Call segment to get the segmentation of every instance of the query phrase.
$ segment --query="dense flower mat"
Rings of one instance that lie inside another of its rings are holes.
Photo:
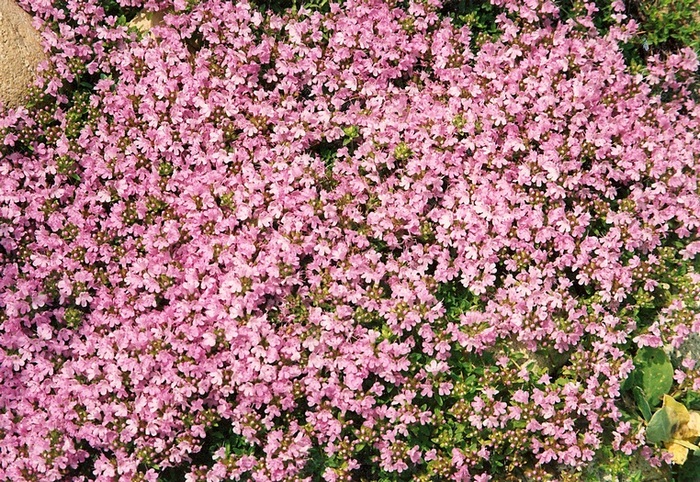
[[[666,390],[679,397],[700,389],[700,374],[679,349],[699,329],[697,264],[699,220],[700,110],[689,87],[698,62],[690,50],[652,59],[642,73],[629,72],[619,46],[635,29],[615,2],[615,21],[604,34],[594,28],[590,3],[565,20],[553,2],[497,0],[499,36],[476,41],[470,30],[440,18],[433,0],[399,3],[353,0],[325,9],[264,13],[245,1],[150,1],[42,0],[23,3],[41,20],[51,57],[34,102],[0,116],[0,480],[153,480],[188,473],[187,480],[578,480],[603,446],[629,455],[640,451],[655,464],[670,461],[663,447],[649,443],[630,388],[637,373],[634,393],[653,390],[639,370],[640,353],[658,353],[674,362],[674,385],[647,400],[652,410]],[[113,12],[134,12],[133,7],[167,11],[164,22],[147,35],[133,29]]]

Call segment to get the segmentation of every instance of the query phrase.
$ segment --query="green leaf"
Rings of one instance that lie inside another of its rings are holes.
[[[633,370],[630,374],[624,381],[621,386],[621,390],[625,391],[632,390],[636,386],[640,386],[642,382],[641,381],[641,376],[638,370]]]
[[[650,407],[657,406],[661,401],[661,397],[669,392],[673,383],[673,367],[665,352],[660,348],[643,347],[638,352],[634,360],[638,377],[638,382],[643,391],[646,395],[646,399]]]
[[[634,386],[632,390],[634,395],[635,400],[639,409],[643,416],[645,421],[649,422],[652,417],[651,409],[647,400],[646,394],[644,393],[643,389],[638,386]]]
[[[700,392],[695,391],[691,390],[688,390],[685,395],[684,401],[684,405],[689,409],[698,411],[700,408]]]
[[[670,440],[673,433],[673,426],[666,408],[657,411],[651,418],[646,430],[647,440],[652,443],[658,443]]]

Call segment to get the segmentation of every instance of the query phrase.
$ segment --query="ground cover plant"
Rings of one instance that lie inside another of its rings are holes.
[[[593,4],[495,0],[478,15],[451,19],[437,0],[394,2],[361,0],[272,9],[242,1],[25,1],[40,22],[51,58],[27,107],[4,111],[0,120],[0,480],[251,480],[258,481],[599,480],[604,473],[642,479],[628,461],[638,457],[676,480],[693,480],[700,399],[700,367],[696,367],[700,273],[699,114],[694,83],[698,57],[689,49],[648,56],[635,70],[624,59],[636,28],[619,1],[611,3],[602,29]],[[140,9],[167,12],[162,23],[146,34],[128,24]]]

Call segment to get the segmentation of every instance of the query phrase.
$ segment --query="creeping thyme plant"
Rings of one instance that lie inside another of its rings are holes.
[[[481,481],[600,480],[602,469],[639,478],[628,461],[641,460],[661,473],[691,481],[700,395],[700,256],[700,109],[694,84],[698,61],[691,48],[651,55],[642,67],[631,69],[622,53],[640,29],[619,1],[610,4],[606,29],[597,28],[595,3],[568,2],[566,13],[550,0],[494,0],[486,9],[494,23],[485,27],[474,13],[452,20],[437,0],[349,0],[273,9],[246,1],[208,0],[24,0],[41,29],[49,58],[28,104],[0,114],[0,481]],[[165,13],[163,21],[146,34],[128,22],[141,10]]]

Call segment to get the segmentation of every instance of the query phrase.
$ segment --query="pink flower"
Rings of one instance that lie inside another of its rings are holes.
[[[195,451],[213,462],[190,470],[190,480],[305,480],[309,458],[323,452],[340,463],[321,473],[327,481],[356,477],[362,445],[378,452],[381,469],[397,472],[449,457],[455,480],[487,480],[499,473],[470,475],[489,466],[453,447],[419,447],[410,442],[417,429],[435,430],[438,410],[497,437],[525,423],[526,443],[481,446],[476,456],[529,460],[579,467],[612,435],[617,448],[630,453],[646,443],[619,423],[621,384],[634,366],[628,345],[682,347],[690,335],[697,275],[671,280],[667,273],[697,255],[700,111],[692,99],[690,79],[698,60],[689,50],[649,60],[646,75],[631,75],[619,48],[637,27],[625,19],[620,1],[613,4],[614,24],[605,36],[596,31],[591,2],[573,21],[562,21],[556,2],[497,0],[499,35],[473,46],[472,31],[444,19],[439,1],[410,2],[404,7],[373,0],[353,0],[318,11],[310,7],[273,15],[243,1],[125,0],[108,9],[94,0],[23,2],[38,19],[49,57],[37,85],[45,92],[39,104],[0,112],[0,329],[4,444],[0,472],[13,481],[25,471],[48,481],[63,480],[82,466],[94,466],[94,479],[158,478],[152,468],[183,464]],[[114,16],[126,7],[169,13],[148,35],[137,35]],[[636,326],[628,314],[666,291],[678,294],[650,325]],[[209,433],[226,429],[248,455],[199,452]],[[674,373],[680,392],[700,383],[693,363],[686,361]],[[555,384],[538,357],[544,354],[565,364],[559,370],[576,382]],[[72,86],[99,78],[94,88],[73,93]],[[438,392],[443,408],[424,403]]]

